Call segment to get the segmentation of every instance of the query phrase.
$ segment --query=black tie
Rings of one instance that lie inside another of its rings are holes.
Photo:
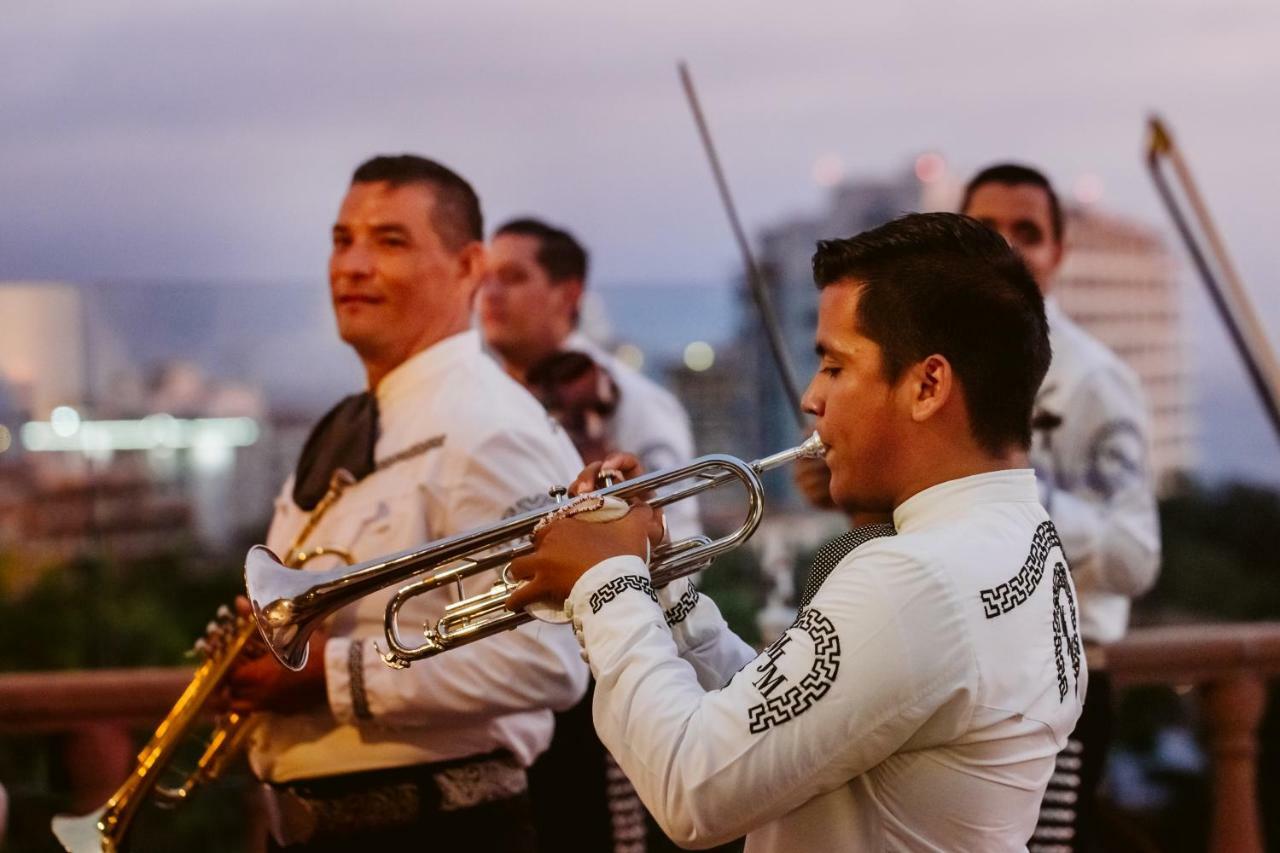
[[[297,466],[293,496],[295,503],[305,511],[311,511],[327,493],[333,473],[339,468],[345,468],[359,481],[375,469],[374,448],[378,431],[377,399],[370,391],[346,397],[325,415],[313,429],[304,446]]]
[[[800,609],[807,607],[812,599],[831,572],[847,554],[860,545],[879,537],[895,535],[896,531],[892,524],[871,524],[855,528],[831,540],[819,548],[816,554],[800,599]]]

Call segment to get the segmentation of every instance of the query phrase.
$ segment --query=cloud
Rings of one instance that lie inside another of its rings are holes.
[[[315,269],[325,227],[350,167],[371,152],[415,148],[455,164],[477,182],[493,215],[533,209],[590,223],[602,275],[638,278],[723,278],[734,258],[673,72],[677,56],[690,59],[744,213],[757,227],[787,210],[816,203],[807,170],[817,152],[836,149],[855,173],[893,170],[919,149],[939,147],[963,165],[1010,153],[1053,164],[1066,180],[1083,170],[1103,173],[1120,207],[1150,213],[1150,192],[1135,179],[1142,114],[1161,105],[1187,134],[1207,138],[1202,160],[1236,164],[1266,156],[1280,120],[1256,107],[1280,83],[1279,12],[1260,4],[1218,5],[1209,17],[1194,3],[1082,4],[1031,12],[1022,4],[811,4],[803,12],[764,3],[653,3],[632,7],[562,2],[428,7],[406,2],[356,8],[334,3],[199,3],[178,8],[155,0],[109,11],[85,2],[65,12],[24,4],[0,35],[0,109],[8,118],[0,152],[0,180],[7,202],[0,223],[24,245],[0,253],[0,274],[83,276],[152,274],[299,275]],[[1244,191],[1276,191],[1238,173],[1223,179],[1225,206],[1241,207]],[[1241,225],[1248,244],[1260,230]]]

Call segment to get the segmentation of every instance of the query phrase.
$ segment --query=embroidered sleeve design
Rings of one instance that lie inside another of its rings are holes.
[[[686,591],[672,607],[664,612],[665,621],[669,626],[673,626],[685,620],[697,605],[700,595],[694,585],[690,583]]]
[[[1071,660],[1075,689],[1079,691],[1079,678],[1082,655],[1076,608],[1067,566],[1064,560],[1054,560],[1051,582],[1053,642],[1057,683],[1060,702],[1064,700],[1069,690],[1064,649]],[[1043,577],[1050,550],[1054,548],[1061,550],[1061,543],[1051,522],[1041,522],[1035,533],[1028,557],[1019,573],[1008,581],[994,588],[980,591],[980,595],[987,619],[994,618],[1010,611],[1027,600],[1036,589]]]
[[[1095,432],[1091,439],[1087,453],[1088,464],[1085,480],[1090,487],[1108,500],[1129,485],[1144,480],[1146,467],[1144,440],[1139,426],[1132,420],[1123,419],[1110,421]]]
[[[1081,643],[1078,627],[1076,607],[1066,568],[1062,562],[1057,562],[1054,567],[1053,586],[1053,618],[1055,662],[1060,703],[1065,699],[1068,687],[1062,646],[1066,646],[1071,660],[1076,693],[1078,694],[1081,659]],[[1065,597],[1066,607],[1062,603]]]
[[[353,713],[357,719],[365,720],[372,719],[372,715],[365,690],[363,664],[363,641],[359,639],[353,639],[350,644],[348,658],[348,670],[349,684]]]
[[[1034,533],[1030,551],[1020,571],[1009,580],[993,588],[981,590],[980,594],[986,618],[991,619],[1008,612],[1026,601],[1035,591],[1043,576],[1049,552],[1052,548],[1061,548],[1061,543],[1052,522],[1046,521],[1040,524]]]
[[[387,468],[425,453],[442,446],[445,442],[446,435],[441,434],[417,443],[405,449],[375,462],[375,472],[379,472]]]
[[[798,683],[778,693],[777,689],[786,681],[786,676],[777,672],[777,662],[792,639],[787,632],[764,652],[755,670],[761,675],[754,683],[766,700],[748,709],[749,731],[756,735],[801,715],[829,692],[836,679],[840,662],[840,642],[834,624],[818,610],[810,609],[801,613],[792,627],[806,633],[813,643],[814,657],[811,667]]]
[[[622,593],[628,590],[635,590],[644,593],[656,603],[658,599],[649,579],[638,575],[624,575],[610,581],[591,594],[589,601],[592,613],[598,613],[604,605],[612,601]]]

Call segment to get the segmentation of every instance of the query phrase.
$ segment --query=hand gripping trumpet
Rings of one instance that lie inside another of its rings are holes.
[[[514,627],[533,618],[529,613],[508,611],[504,603],[517,584],[505,574],[510,561],[535,550],[529,538],[540,520],[557,509],[553,506],[509,518],[490,526],[368,562],[324,572],[297,573],[284,570],[275,555],[264,546],[255,546],[245,559],[246,590],[264,640],[282,664],[297,671],[306,664],[309,634],[330,614],[375,591],[405,583],[386,605],[384,662],[397,669],[455,647]],[[660,546],[650,558],[652,584],[657,588],[699,570],[716,557],[742,544],[753,534],[763,514],[764,500],[760,474],[801,458],[822,456],[824,448],[816,433],[803,444],[750,463],[722,454],[703,456],[686,465],[649,474],[598,490],[594,495],[623,499],[643,497],[657,489],[671,489],[647,500],[656,509],[727,483],[738,482],[745,488],[748,504],[745,518],[734,531],[715,539],[699,536]],[[410,599],[480,573],[496,570],[499,579],[488,592],[448,605],[436,624],[424,626],[424,642],[413,647],[402,639],[399,629],[399,609]],[[565,490],[552,488],[551,495],[563,499]]]
[[[205,715],[209,699],[221,688],[234,664],[244,654],[261,651],[254,620],[238,617],[224,606],[208,632],[208,639],[196,643],[204,658],[187,687],[139,754],[132,774],[99,810],[83,816],[58,815],[52,819],[52,832],[68,853],[116,853],[123,848],[126,835],[142,803],[154,797],[160,805],[175,806],[184,801],[196,787],[216,779],[239,750],[250,730],[251,715],[228,712],[219,717],[194,770],[175,787],[164,786],[160,779],[195,724]],[[318,503],[289,548],[285,563],[291,571],[318,557],[331,554],[350,565],[355,559],[342,548],[318,547],[305,551],[300,548],[323,516],[355,479],[341,468],[333,476],[326,496]]]

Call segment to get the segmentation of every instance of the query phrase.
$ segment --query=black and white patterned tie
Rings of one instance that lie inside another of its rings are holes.
[[[831,540],[819,548],[815,556],[803,589],[800,601],[800,609],[807,607],[833,569],[854,549],[867,542],[880,537],[896,535],[896,530],[893,525],[888,523],[866,525],[855,528]]]

